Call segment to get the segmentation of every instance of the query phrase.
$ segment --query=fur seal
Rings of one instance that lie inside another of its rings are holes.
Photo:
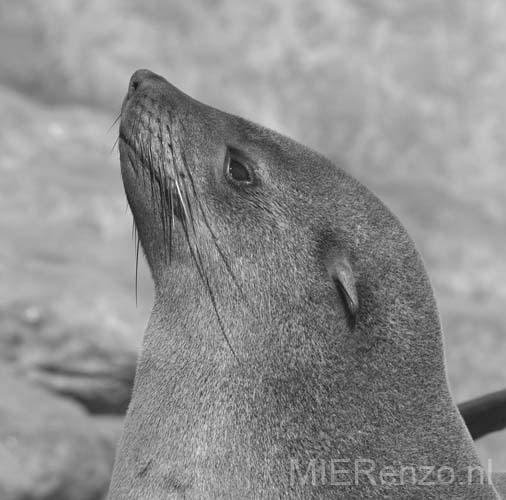
[[[117,454],[109,495],[109,500],[202,499],[460,499],[486,500],[500,498],[482,470],[470,435],[450,395],[444,362],[441,327],[431,285],[418,252],[401,224],[369,190],[321,155],[277,133],[195,101],[152,72],[140,69],[132,76],[121,114],[119,144],[122,178],[137,230],[155,285],[155,301],[145,335],[131,400]]]

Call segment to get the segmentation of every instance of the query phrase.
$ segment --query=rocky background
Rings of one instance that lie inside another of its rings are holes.
[[[160,73],[193,97],[276,129],[345,162],[349,171],[376,192],[401,218],[417,242],[433,280],[445,330],[449,377],[457,401],[506,387],[506,258],[506,4],[500,0],[410,0],[231,1],[227,0],[161,1],[0,0],[0,463],[0,499],[98,500],[104,496],[142,334],[153,295],[148,271],[141,266],[136,307],[131,218],[122,189],[117,150],[113,149],[118,127],[113,126],[131,73],[142,66]],[[492,458],[495,470],[506,470],[506,434],[500,432],[478,442],[482,459]]]

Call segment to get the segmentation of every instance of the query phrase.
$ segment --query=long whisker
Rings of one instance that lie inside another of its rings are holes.
[[[235,275],[231,268],[229,263],[225,255],[218,242],[218,240],[208,221],[204,208],[200,199],[197,195],[192,173],[187,164],[186,157],[182,151],[182,162],[183,164],[191,185],[194,197],[199,207],[203,221],[213,240],[216,249],[225,267],[241,296],[246,301],[248,301],[246,296]]]
[[[185,237],[187,241],[191,256],[198,271],[200,277],[207,291],[211,301],[211,303],[224,338],[235,359],[239,362],[239,359],[228,338],[225,328],[218,310],[215,297],[207,276],[205,273],[202,258],[197,246],[194,251],[190,238],[186,224],[182,224],[183,226]]]
[[[121,111],[114,121],[107,131],[108,134],[112,129],[118,122],[121,118],[122,117],[122,113]]]
[[[197,196],[195,185],[191,171],[187,163],[186,156],[182,150],[181,152],[182,162],[191,185],[195,200],[199,206],[204,223],[212,238],[219,255],[234,283],[241,295],[243,299],[247,301],[247,297],[245,296],[244,292],[231,268],[225,255],[218,242],[218,239],[211,227],[208,220],[203,206],[200,197]],[[178,118],[178,124],[186,134],[185,124]]]
[[[170,181],[171,185],[170,184],[169,195],[170,214],[169,223],[169,238],[171,241],[172,237],[172,232],[174,225],[174,215],[175,217],[174,208],[174,201],[172,197],[172,181]],[[169,245],[169,266],[172,260],[172,245]]]
[[[136,308],[138,305],[138,269],[139,257],[140,239],[136,230],[136,236],[137,240],[136,242],[135,263],[135,292]]]
[[[110,154],[112,154],[117,145],[119,141],[119,134],[116,138],[110,151]]]
[[[171,260],[172,248],[172,227],[169,215],[169,210],[172,210],[172,203],[171,180],[168,170],[165,166],[164,162],[158,160],[157,165],[157,170],[161,181],[160,192],[161,198],[162,226],[164,241],[167,243],[164,247],[164,259],[167,260],[167,246],[169,249],[169,265]],[[164,147],[162,134],[160,132],[158,135],[160,152],[157,156],[157,159],[163,157]]]
[[[138,233],[137,227],[135,223],[135,219],[133,219],[132,226],[132,239],[134,240],[135,252],[135,292],[136,308],[138,305],[138,267],[139,259],[140,239]],[[132,154],[128,148],[127,152],[130,162],[134,162],[135,160],[132,155]]]
[[[190,223],[192,233],[196,238],[196,232],[193,213],[191,207],[190,199],[186,188],[186,184],[182,178],[176,166],[177,164],[174,153],[174,141],[169,125],[166,129],[171,147],[171,153],[174,176],[174,183],[179,201],[182,208],[183,214],[182,218],[185,222],[183,225],[184,232],[192,259],[198,271],[200,277],[207,291],[221,331],[228,347],[238,362],[240,362],[227,335],[226,330],[218,310],[216,299],[206,272],[203,259],[197,244],[193,247],[186,222]],[[189,170],[185,164],[186,176]],[[197,196],[193,197],[198,200]]]

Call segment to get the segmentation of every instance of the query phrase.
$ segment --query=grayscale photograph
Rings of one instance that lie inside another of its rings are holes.
[[[256,0],[163,0],[0,0],[0,500],[506,500],[506,2],[502,0]]]

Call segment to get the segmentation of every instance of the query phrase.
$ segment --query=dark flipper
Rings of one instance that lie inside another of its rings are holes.
[[[490,433],[506,428],[506,389],[505,389],[462,403],[458,405],[459,410],[474,440]]]

